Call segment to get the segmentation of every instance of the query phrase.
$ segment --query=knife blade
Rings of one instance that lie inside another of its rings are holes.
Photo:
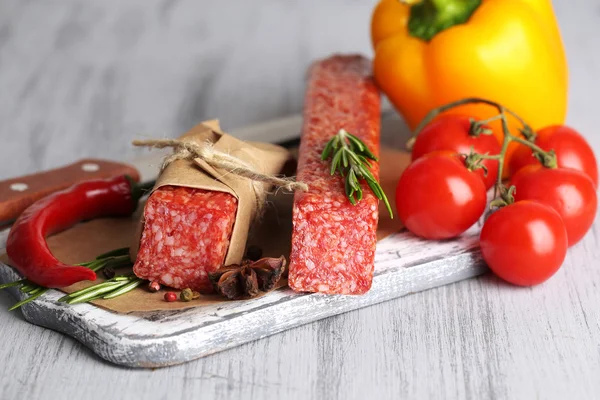
[[[133,166],[122,163],[97,159],[83,159],[74,163],[58,168],[11,179],[0,181],[0,227],[11,223],[29,206],[38,200],[52,193],[69,187],[84,180],[103,179],[125,174],[131,176],[134,180],[139,181],[140,177],[139,173]]]

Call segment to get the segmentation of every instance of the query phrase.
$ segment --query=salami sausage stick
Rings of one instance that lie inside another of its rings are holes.
[[[375,155],[379,156],[380,114],[380,98],[378,90],[371,78],[371,66],[368,60],[360,56],[334,56],[316,63],[311,68],[305,102],[303,127],[299,155],[297,179],[309,185],[309,192],[296,192],[294,199],[292,249],[290,257],[289,285],[293,290],[301,292],[318,292],[332,294],[362,294],[370,289],[373,275],[378,215],[378,200],[367,185],[363,183],[364,198],[356,205],[352,205],[345,195],[343,176],[330,174],[330,161],[321,161],[321,154],[326,144],[341,128],[362,139]],[[373,163],[372,173],[377,180],[379,173],[379,163]]]

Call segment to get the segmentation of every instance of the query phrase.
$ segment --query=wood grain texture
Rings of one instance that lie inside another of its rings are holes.
[[[153,371],[132,370],[114,367],[91,355],[82,345],[64,335],[28,324],[19,313],[0,312],[0,361],[0,393],[2,398],[52,398],[57,397],[173,399],[187,397],[262,399],[349,398],[597,398],[600,394],[600,268],[600,234],[598,222],[583,241],[570,250],[565,265],[555,277],[537,289],[516,289],[488,276],[438,288],[317,322],[180,366]],[[372,2],[351,0],[305,1],[112,0],[96,1],[56,0],[0,0],[0,160],[0,179],[72,162],[76,155],[119,158],[131,154],[126,145],[136,134],[175,136],[203,118],[220,116],[226,129],[300,111],[302,101],[304,70],[310,59],[338,51],[370,51],[367,33]],[[570,98],[569,123],[586,134],[596,152],[600,153],[599,115],[596,109],[600,66],[600,8],[596,0],[554,1],[570,61]],[[0,310],[14,302],[9,295],[0,293]]]

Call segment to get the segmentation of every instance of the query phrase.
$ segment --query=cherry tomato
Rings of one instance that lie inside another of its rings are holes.
[[[483,227],[480,236],[480,245],[483,258],[493,272],[501,278],[513,284],[521,286],[530,286],[544,282],[554,274],[560,267],[565,259],[567,248],[567,232],[559,214],[548,206],[532,201],[518,201],[495,212],[488,218]]]
[[[573,245],[579,241],[590,228],[594,220],[597,208],[597,194],[592,180],[582,172],[566,168],[558,168],[554,169],[546,168],[538,164],[524,167],[511,178],[511,185],[516,186],[515,200],[533,200],[551,207],[561,216],[567,231],[569,246]]]
[[[472,148],[476,153],[494,155],[500,153],[501,148],[494,135],[480,135],[476,137],[470,135],[471,118],[460,115],[442,115],[426,126],[417,137],[412,150],[412,160],[415,160],[430,152],[442,150],[449,150],[461,154],[469,154]],[[497,176],[498,168],[498,160],[485,160],[481,163],[486,167],[488,171],[486,175],[483,169],[478,169],[477,172],[484,181],[487,190],[495,184]],[[489,127],[483,126],[488,129]]]
[[[475,223],[482,214],[486,205],[486,192],[484,184],[477,173],[468,170],[460,156],[450,151],[441,151],[427,154],[410,164],[400,177],[396,191],[396,204],[400,220],[413,234],[429,239],[444,239],[458,236]]]
[[[538,146],[545,150],[554,149],[556,154],[558,167],[575,169],[585,173],[592,179],[595,187],[597,187],[598,181],[598,169],[596,159],[593,151],[583,136],[573,129],[569,127],[561,125],[557,125],[544,128],[538,132],[535,142]],[[533,155],[531,149],[526,146],[520,145],[509,162],[509,170],[511,175],[519,171],[522,167],[532,164],[539,164],[539,162]]]

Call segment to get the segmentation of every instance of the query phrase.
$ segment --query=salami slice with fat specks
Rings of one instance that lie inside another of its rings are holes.
[[[371,63],[362,56],[348,56],[334,56],[316,63],[311,68],[305,101],[304,122],[300,146],[297,179],[309,185],[309,192],[297,192],[294,199],[292,249],[290,257],[289,285],[293,290],[301,292],[319,292],[333,294],[362,294],[369,290],[372,282],[378,217],[378,200],[367,185],[363,184],[364,198],[356,205],[352,205],[345,195],[343,178],[338,174],[330,175],[330,161],[321,161],[321,154],[326,143],[342,128],[363,140],[375,155],[379,156],[380,114],[380,95],[371,77]],[[379,172],[379,163],[373,163],[372,173],[378,180]]]
[[[183,187],[164,186],[151,193],[144,210],[144,227],[134,268],[135,276],[178,289],[189,288],[205,292],[213,291],[207,275],[223,265],[228,249],[237,209],[237,199],[230,194]]]

